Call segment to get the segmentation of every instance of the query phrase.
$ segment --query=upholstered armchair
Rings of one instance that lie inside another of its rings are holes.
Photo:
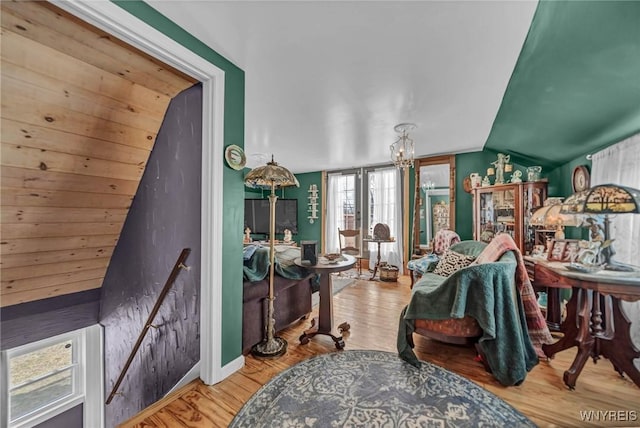
[[[412,350],[414,333],[444,342],[456,344],[470,344],[476,342],[479,353],[486,354],[487,366],[501,383],[508,385],[517,384],[523,380],[527,371],[537,363],[537,356],[527,332],[527,325],[517,285],[516,274],[518,259],[514,251],[506,251],[498,257],[496,261],[477,264],[472,261],[484,251],[488,244],[476,241],[465,241],[452,245],[432,272],[427,272],[414,284],[410,301],[401,316],[398,334],[398,351],[406,361],[418,363]]]
[[[427,272],[432,271],[436,266],[441,256],[453,245],[460,242],[460,237],[456,232],[448,229],[441,229],[436,234],[433,241],[432,252],[420,258],[409,261],[407,267],[409,271],[411,280],[411,288],[413,288],[415,281]]]

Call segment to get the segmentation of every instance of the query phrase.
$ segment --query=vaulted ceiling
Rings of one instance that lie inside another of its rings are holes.
[[[399,122],[414,122],[418,127],[411,135],[416,143],[416,156],[468,152],[488,148],[517,155],[543,165],[557,165],[607,145],[640,130],[640,2],[594,1],[590,2],[398,1],[237,1],[183,1],[149,0],[149,4],[243,69],[246,74],[246,109],[245,148],[250,162],[260,162],[273,153],[278,161],[295,172],[316,171],[389,162],[389,145],[397,137],[392,127]]]

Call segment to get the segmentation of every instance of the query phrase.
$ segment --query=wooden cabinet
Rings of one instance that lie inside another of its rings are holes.
[[[488,243],[497,233],[509,233],[512,237],[523,254],[529,253],[534,245],[535,236],[533,227],[529,227],[529,220],[534,211],[542,206],[547,196],[547,180],[540,181],[497,185],[474,188],[472,192],[474,201],[473,205],[474,239]]]

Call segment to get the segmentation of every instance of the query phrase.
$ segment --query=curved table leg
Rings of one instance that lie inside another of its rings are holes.
[[[333,328],[333,307],[332,300],[333,298],[331,278],[329,273],[324,273],[320,275],[320,287],[319,294],[320,298],[319,307],[319,316],[311,320],[311,327],[302,334],[299,339],[301,344],[307,344],[312,337],[318,334],[330,336],[333,340],[337,349],[343,349],[345,345],[344,340],[344,333],[350,329],[350,325],[345,322],[338,327],[341,334],[339,337],[332,334]]]
[[[640,387],[640,373],[634,364],[633,360],[640,357],[640,351],[636,347],[631,339],[630,330],[631,323],[623,311],[620,299],[612,296],[613,322],[613,326],[615,326],[615,335],[611,340],[603,339],[598,339],[600,348],[600,353],[605,357],[610,360],[616,371],[622,376],[624,372],[636,385]]]
[[[565,319],[562,323],[560,329],[564,336],[556,342],[550,345],[542,345],[542,350],[548,358],[552,358],[555,354],[564,350],[578,345],[577,339],[579,332],[578,306],[580,303],[584,304],[586,299],[583,297],[584,290],[579,288],[572,288],[572,294],[567,306],[567,315]]]
[[[590,329],[591,310],[593,303],[593,290],[583,290],[583,296],[581,299],[580,309],[578,313],[579,324],[578,328],[579,332],[575,340],[579,348],[578,352],[570,368],[564,372],[563,380],[568,387],[573,390],[577,379],[581,372],[587,360],[593,353],[595,339],[591,336]]]

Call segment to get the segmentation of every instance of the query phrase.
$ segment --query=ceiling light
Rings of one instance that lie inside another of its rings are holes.
[[[402,123],[394,126],[395,131],[401,134],[395,142],[390,145],[391,159],[394,165],[399,168],[413,167],[414,163],[414,142],[408,135],[408,131],[415,129],[416,125],[412,123]]]

